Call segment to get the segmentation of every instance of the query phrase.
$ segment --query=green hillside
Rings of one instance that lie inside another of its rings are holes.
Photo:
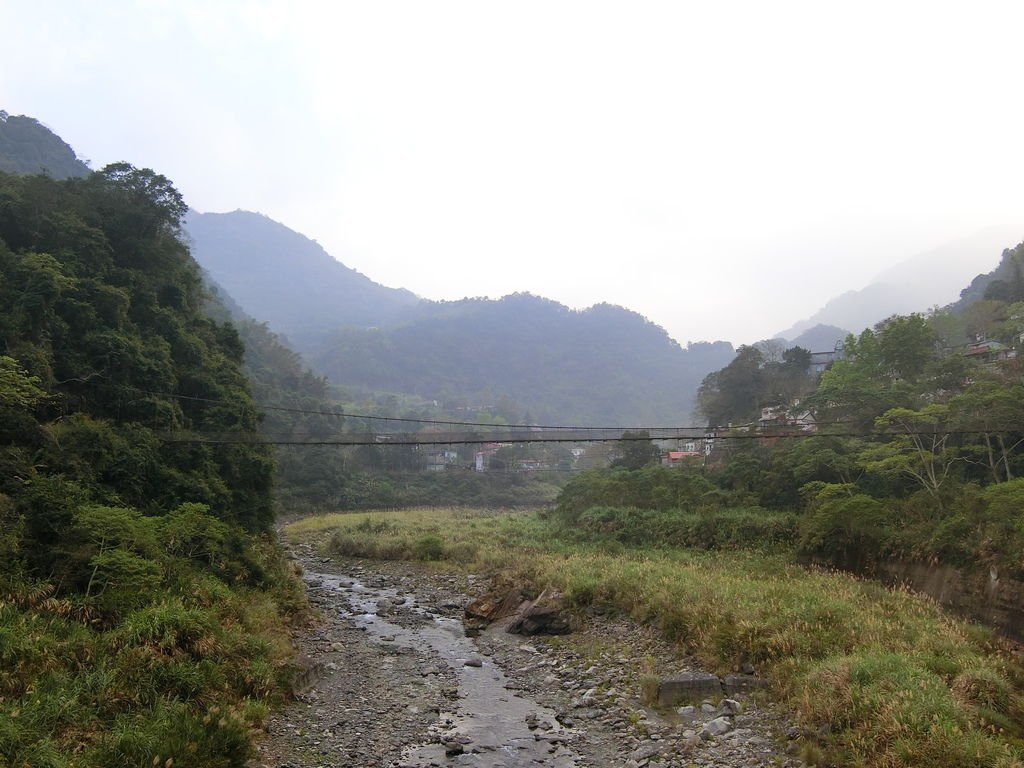
[[[296,585],[271,540],[264,535],[272,521],[272,451],[255,439],[232,445],[175,442],[181,434],[252,435],[260,421],[240,365],[244,349],[234,327],[208,319],[197,267],[178,238],[185,204],[165,177],[119,163],[80,180],[0,174],[0,436],[0,759],[0,765],[65,766],[169,765],[241,766],[249,756],[252,730],[287,684],[289,651],[282,624],[301,603]]]
[[[55,178],[84,177],[90,173],[88,166],[77,158],[71,147],[50,130],[33,118],[25,116],[12,116],[0,109],[0,172],[30,174],[45,173]]]
[[[693,344],[684,349],[661,328],[636,313],[611,305],[600,305],[578,312],[553,301],[527,294],[516,294],[497,300],[479,299],[421,304],[406,323],[392,328],[339,330],[306,352],[311,362],[329,378],[346,386],[408,393],[445,402],[458,401],[490,405],[506,397],[526,407],[535,419],[548,422],[611,425],[689,423],[694,394],[703,375],[731,359],[734,351],[729,343]]]

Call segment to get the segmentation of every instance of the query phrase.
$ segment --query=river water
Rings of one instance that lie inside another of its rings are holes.
[[[347,607],[341,611],[378,642],[403,646],[440,659],[456,671],[458,679],[458,704],[452,710],[440,712],[436,730],[440,738],[438,742],[408,747],[400,764],[406,768],[427,768],[431,766],[472,766],[480,768],[515,768],[530,766],[545,766],[551,768],[578,768],[580,757],[566,742],[573,734],[556,720],[554,711],[506,687],[508,681],[503,671],[488,658],[480,655],[472,638],[467,637],[461,622],[435,614],[406,592],[400,597],[395,589],[370,587],[353,578],[323,573],[307,573],[306,578],[312,587],[341,594]],[[412,611],[420,620],[412,627],[401,626],[386,619],[387,605],[412,602]]]

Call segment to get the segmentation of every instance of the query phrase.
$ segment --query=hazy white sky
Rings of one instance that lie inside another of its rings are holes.
[[[435,299],[529,291],[580,307],[604,300],[628,306],[664,326],[680,341],[717,338],[746,343],[783,329],[846,289],[861,287],[891,263],[989,225],[1024,221],[1023,3],[1016,2],[594,2],[324,2],[0,0],[0,29],[4,30],[0,108],[43,120],[96,167],[121,159],[165,173],[199,211],[257,210],[317,240],[339,259],[378,281]]]

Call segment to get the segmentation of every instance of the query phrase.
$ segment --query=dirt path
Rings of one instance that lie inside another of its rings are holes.
[[[687,768],[691,766],[797,766],[802,763],[786,754],[787,722],[765,703],[743,698],[741,712],[724,718],[729,731],[716,737],[701,736],[704,726],[721,714],[717,701],[694,713],[656,712],[639,704],[641,679],[649,669],[665,675],[691,670],[647,630],[623,622],[594,618],[572,636],[525,638],[493,629],[472,640],[462,631],[461,616],[468,596],[480,593],[486,585],[472,576],[441,574],[404,563],[324,560],[302,545],[292,550],[302,565],[312,601],[322,610],[322,622],[297,640],[312,669],[306,686],[295,702],[271,716],[255,765],[267,768],[312,768],[346,766],[422,768],[443,766],[583,768],[589,766]]]

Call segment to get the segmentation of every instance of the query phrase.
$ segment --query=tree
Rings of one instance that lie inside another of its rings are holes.
[[[6,409],[31,410],[50,397],[42,387],[39,378],[30,375],[11,357],[0,355],[0,414]]]
[[[878,554],[889,535],[889,517],[883,503],[858,491],[852,486],[844,484],[813,483],[805,489],[807,508],[800,526],[800,548],[806,552],[828,558],[834,562],[854,569],[863,567],[870,558]]]
[[[905,408],[890,409],[876,420],[876,427],[883,429],[896,429],[897,433],[884,442],[871,445],[863,450],[860,457],[865,469],[890,477],[903,476],[910,477],[924,489],[935,502],[939,511],[943,511],[942,489],[956,464],[963,460],[950,442],[950,409],[948,405],[932,404],[918,411]]]
[[[967,333],[973,337],[990,338],[1000,321],[1004,319],[1006,304],[1002,301],[986,299],[974,302],[964,309],[963,314]]]
[[[647,465],[660,461],[660,452],[656,445],[651,441],[649,432],[645,430],[630,431],[626,430],[621,437],[622,442],[618,443],[618,454],[613,460],[611,466],[615,468],[623,468],[633,470],[639,469]]]
[[[701,411],[706,417],[710,426],[715,426],[733,422],[749,420],[757,414],[761,406],[763,353],[757,347],[744,345],[738,349],[736,357],[725,368],[706,376],[698,392],[698,404]]]
[[[897,316],[884,321],[877,328],[881,358],[890,375],[895,378],[914,379],[922,373],[928,363],[935,355],[935,333],[921,314],[914,313],[908,316]]]
[[[1024,442],[1024,438],[1017,438],[1024,430],[1024,386],[1017,384],[1008,387],[1005,383],[989,379],[983,379],[974,382],[960,395],[949,402],[954,425],[961,430],[977,430],[982,444],[978,446],[982,463],[987,469],[993,482],[998,483],[1014,479],[1011,460],[1014,450]]]

